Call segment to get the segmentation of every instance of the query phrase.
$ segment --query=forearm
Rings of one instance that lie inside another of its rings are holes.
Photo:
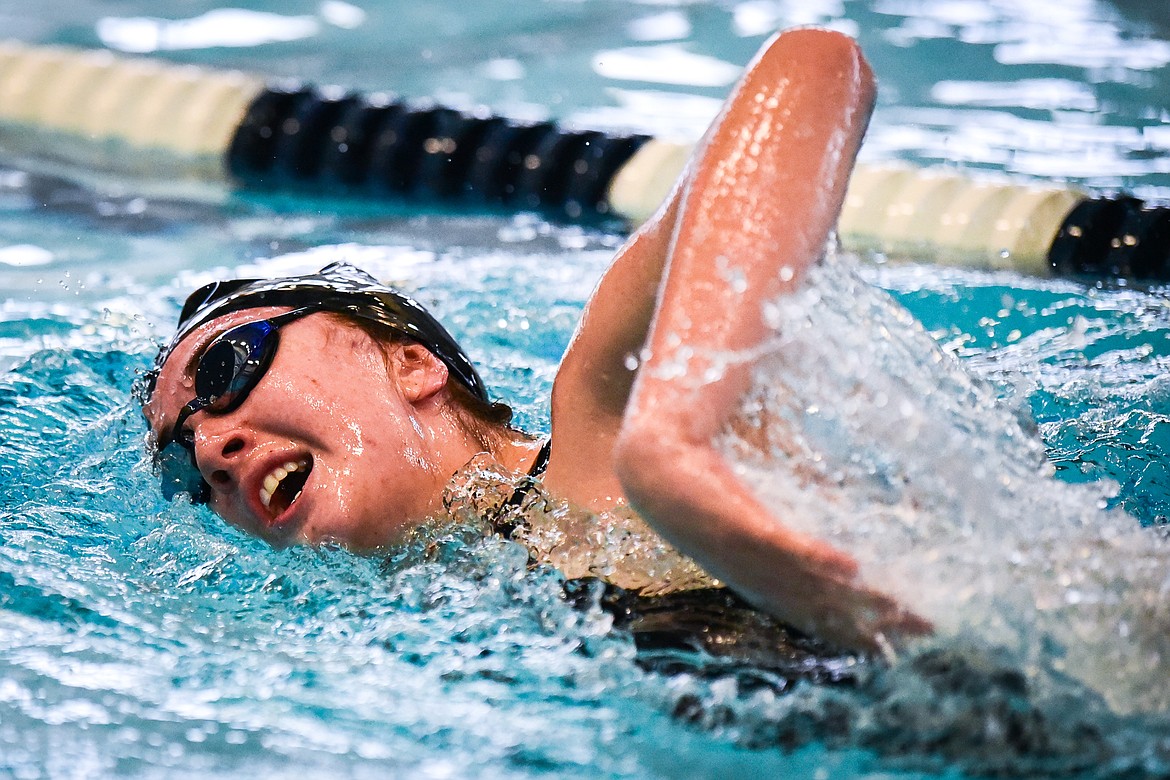
[[[623,246],[592,295],[565,356],[554,393],[554,414],[559,398],[574,404],[589,402],[601,413],[622,414],[634,379],[633,368],[649,334],[655,316],[672,310],[662,299],[682,295],[685,309],[687,289],[697,281],[735,273],[737,280],[713,278],[720,299],[701,318],[744,341],[760,337],[759,304],[793,281],[819,255],[840,208],[853,159],[875,98],[872,74],[857,50],[840,35],[806,30],[785,33],[764,49],[750,67],[724,110],[697,148],[697,156],[664,206]],[[710,297],[710,288],[697,292]]]
[[[753,604],[804,631],[840,645],[870,651],[885,651],[897,637],[928,632],[931,626],[883,594],[868,589],[857,576],[857,565],[851,557],[821,540],[792,531],[776,517],[775,508],[764,506],[755,498],[715,449],[686,443],[675,430],[654,419],[624,431],[615,455],[620,477],[632,505],[669,541]]]
[[[839,214],[851,170],[875,99],[873,76],[855,44],[843,36],[818,30],[799,30],[780,35],[753,63],[714,127],[688,175],[671,252],[669,274],[662,289],[649,346],[658,361],[666,364],[688,354],[713,355],[750,352],[767,334],[766,304],[797,286],[809,266],[820,258]]]

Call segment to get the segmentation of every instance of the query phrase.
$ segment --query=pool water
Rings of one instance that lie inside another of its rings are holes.
[[[534,215],[487,215],[415,206],[242,193],[60,169],[39,161],[0,156],[0,776],[25,778],[114,776],[723,777],[961,776],[965,774],[1164,776],[1170,769],[1170,728],[1163,648],[1149,632],[1166,624],[1163,528],[1170,514],[1169,313],[1165,290],[908,264],[881,255],[842,261],[815,290],[841,289],[860,278],[888,292],[914,319],[889,309],[881,293],[856,311],[840,300],[827,327],[839,344],[877,323],[891,354],[931,355],[922,339],[959,358],[973,384],[943,368],[897,363],[908,382],[942,383],[937,408],[973,411],[941,473],[962,484],[963,453],[995,452],[993,476],[1019,480],[992,501],[944,486],[916,497],[948,511],[922,514],[933,532],[872,562],[939,560],[971,569],[942,569],[924,603],[935,610],[952,598],[946,572],[970,571],[980,593],[954,599],[957,626],[851,689],[804,686],[785,696],[740,687],[734,676],[657,675],[637,666],[633,643],[599,610],[566,606],[556,572],[529,569],[519,546],[453,531],[383,560],[329,548],[273,550],[186,503],[161,500],[143,457],[144,426],[129,392],[192,287],[218,277],[303,271],[343,258],[414,291],[470,349],[490,387],[513,403],[525,428],[545,431],[550,381],[586,297],[622,237],[618,232],[550,223]],[[572,124],[695,139],[769,28],[823,22],[859,37],[881,81],[881,99],[863,156],[1077,184],[1102,193],[1124,189],[1163,203],[1169,195],[1170,14],[1148,3],[865,0],[640,2],[597,0],[405,4],[253,3],[224,29],[205,24],[216,4],[190,2],[161,20],[153,3],[0,3],[0,29],[27,42],[116,47],[173,59],[489,107],[512,116],[554,116]],[[938,537],[992,506],[986,522],[1019,527],[990,547],[1033,567],[1017,577]],[[892,472],[925,468],[912,443],[891,440],[872,451]],[[1086,670],[1083,648],[1117,647],[1124,676]],[[1033,447],[1018,438],[1035,429],[1059,481],[1034,479]],[[860,502],[838,530],[864,537],[865,506]],[[794,389],[824,393],[834,375],[822,371]],[[874,442],[883,416],[849,429]],[[875,495],[864,480],[845,486],[849,501]],[[986,414],[963,393],[1000,403]],[[762,492],[792,475],[760,476]]]

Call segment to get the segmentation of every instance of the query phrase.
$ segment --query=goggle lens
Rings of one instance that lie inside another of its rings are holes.
[[[276,349],[277,331],[269,320],[241,325],[226,332],[213,342],[200,359],[195,375],[196,398],[206,402],[203,408],[220,413],[230,411],[240,404],[263,375]]]

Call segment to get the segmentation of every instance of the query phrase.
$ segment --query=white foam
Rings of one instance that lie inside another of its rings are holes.
[[[1163,710],[1170,705],[1170,687],[1161,684],[1170,671],[1170,542],[1120,511],[1102,509],[1115,486],[1105,483],[1073,485],[1053,479],[1040,442],[1010,410],[997,405],[993,392],[968,374],[888,295],[861,280],[849,260],[830,257],[797,293],[774,303],[767,320],[779,324],[772,351],[756,371],[755,389],[742,407],[745,419],[766,431],[771,450],[762,455],[731,432],[721,441],[745,477],[785,523],[831,541],[859,559],[865,581],[895,595],[936,625],[938,641],[970,640],[1007,649],[1042,698],[1068,673],[1099,693],[1118,711]]]

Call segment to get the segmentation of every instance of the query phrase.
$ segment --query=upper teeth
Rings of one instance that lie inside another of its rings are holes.
[[[259,498],[264,507],[268,507],[275,492],[286,477],[291,473],[307,468],[307,461],[295,462],[289,461],[275,469],[266,476],[259,492]]]

